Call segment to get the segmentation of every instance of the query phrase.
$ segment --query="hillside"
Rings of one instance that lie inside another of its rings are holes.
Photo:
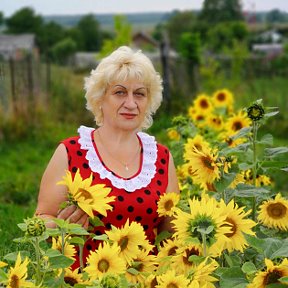
[[[170,17],[173,12],[169,13],[161,12],[153,12],[149,13],[140,13],[122,14],[127,17],[127,21],[134,27],[139,27],[145,30],[156,26],[156,25],[165,21]],[[44,20],[47,22],[53,21],[65,27],[71,27],[75,26],[78,22],[84,15],[52,15],[48,16],[43,16]],[[95,17],[100,24],[103,30],[111,30],[113,27],[113,18],[116,14],[94,14]]]

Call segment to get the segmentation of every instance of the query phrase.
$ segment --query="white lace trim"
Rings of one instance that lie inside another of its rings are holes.
[[[143,147],[143,155],[142,168],[139,174],[133,178],[127,179],[120,178],[112,173],[103,166],[96,152],[92,141],[91,132],[95,130],[94,128],[83,126],[78,127],[78,132],[80,136],[79,143],[82,149],[87,150],[86,158],[88,161],[90,167],[93,172],[99,173],[101,179],[109,179],[114,186],[120,189],[124,189],[129,192],[133,192],[138,189],[145,187],[150,183],[154,176],[156,172],[157,148],[157,144],[154,137],[147,134],[143,132],[139,132],[136,134],[140,137]]]

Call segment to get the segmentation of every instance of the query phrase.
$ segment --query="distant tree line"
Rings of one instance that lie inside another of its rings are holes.
[[[191,64],[198,65],[200,61],[200,56],[203,50],[213,53],[223,53],[233,49],[239,44],[243,47],[249,47],[253,41],[254,36],[249,30],[247,24],[247,15],[244,14],[241,5],[240,0],[204,0],[202,9],[199,11],[185,11],[181,12],[176,10],[171,13],[160,23],[156,25],[151,34],[160,43],[169,39],[169,46],[179,53],[187,62],[190,70]],[[77,51],[100,51],[104,45],[106,50],[113,46],[111,41],[117,44],[124,44],[119,33],[126,33],[125,39],[129,38],[127,32],[119,31],[119,25],[124,24],[123,19],[114,25],[114,31],[109,31],[102,29],[100,24],[94,14],[83,15],[74,27],[65,27],[53,21],[45,22],[42,16],[36,14],[33,9],[27,7],[19,10],[10,17],[6,18],[0,11],[0,22],[5,28],[4,33],[20,34],[23,33],[32,33],[36,35],[37,43],[42,56],[55,61],[65,63],[67,57]],[[266,17],[271,23],[287,21],[287,14],[277,9],[275,9],[266,14]]]

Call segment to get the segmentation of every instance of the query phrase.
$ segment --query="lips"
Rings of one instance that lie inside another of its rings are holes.
[[[126,119],[134,119],[137,115],[138,114],[128,113],[120,113],[120,115],[124,117]]]

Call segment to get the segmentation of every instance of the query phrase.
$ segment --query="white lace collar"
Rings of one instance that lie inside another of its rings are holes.
[[[114,186],[120,189],[124,189],[129,192],[133,192],[138,189],[145,187],[150,183],[154,176],[156,172],[157,146],[156,142],[154,137],[142,132],[137,133],[142,143],[143,149],[143,159],[142,168],[140,172],[134,177],[128,179],[124,179],[112,174],[112,172],[106,169],[101,162],[97,154],[93,145],[91,133],[95,130],[94,128],[83,126],[78,127],[78,132],[80,136],[79,143],[82,149],[87,150],[86,158],[92,171],[98,173],[101,179],[109,179]]]

